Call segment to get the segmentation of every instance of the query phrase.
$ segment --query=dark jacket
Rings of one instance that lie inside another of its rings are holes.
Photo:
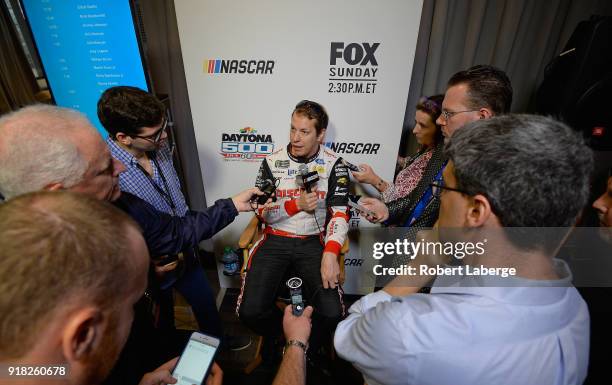
[[[417,185],[410,194],[406,196],[387,203],[389,213],[389,217],[387,221],[389,225],[403,226],[416,207],[422,197],[428,189],[438,173],[446,164],[447,158],[444,154],[444,143],[440,143],[434,148],[432,156],[427,165],[422,176]],[[421,215],[413,226],[416,227],[430,227],[435,223],[439,206],[439,202],[433,202]]]
[[[439,171],[446,165],[447,159],[444,153],[444,143],[440,143],[435,147],[431,158],[428,163],[420,180],[412,192],[406,196],[387,203],[389,211],[389,217],[386,223],[389,225],[404,226],[408,219],[415,209],[417,205],[434,180]],[[411,241],[415,241],[418,231],[432,227],[438,218],[440,202],[438,197],[434,197],[411,226],[406,228],[406,232],[403,237]],[[394,267],[398,267],[404,265],[408,262],[408,257],[404,254],[391,256],[383,261],[383,264]],[[385,282],[378,280],[376,286],[380,285],[384,286]]]
[[[150,204],[136,196],[122,191],[120,198],[113,203],[125,212],[137,222],[143,230],[143,234],[152,258],[163,256],[169,254],[176,254],[188,248],[197,246],[200,241],[209,238],[232,222],[238,214],[237,210],[231,199],[223,199],[216,201],[214,205],[209,207],[204,211],[189,211],[182,217],[174,216],[158,211]]]
[[[222,199],[202,212],[188,211],[184,217],[172,216],[157,210],[151,205],[133,194],[122,192],[121,196],[114,204],[129,215],[140,225],[151,256],[153,258],[169,254],[176,254],[186,249],[197,246],[201,240],[209,238],[232,222],[238,212],[231,199]],[[160,365],[180,353],[186,342],[181,333],[175,330],[155,328],[151,312],[153,303],[144,296],[135,306],[134,319],[130,335],[119,358],[104,384],[123,385],[137,384],[145,373],[153,370]],[[155,276],[150,272],[148,293],[155,293]]]

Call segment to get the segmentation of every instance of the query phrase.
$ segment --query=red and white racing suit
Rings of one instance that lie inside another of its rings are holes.
[[[284,233],[299,235],[313,235],[324,234],[324,251],[331,251],[337,255],[345,239],[348,228],[348,197],[349,179],[348,170],[339,157],[332,151],[320,145],[318,153],[309,159],[299,160],[293,157],[286,148],[281,149],[270,155],[262,162],[256,184],[259,188],[265,179],[270,179],[278,183],[276,191],[276,202],[265,209],[259,209],[257,213],[267,227],[282,235]],[[299,187],[296,177],[299,173],[300,164],[306,164],[308,171],[317,171],[319,178],[317,183],[318,205],[314,214],[300,211],[297,205],[297,200],[304,189]]]
[[[259,188],[267,178],[277,184],[276,201],[267,207],[258,209],[256,213],[265,225],[263,236],[254,244],[249,257],[247,269],[238,303],[239,316],[248,326],[261,335],[276,334],[279,329],[281,315],[274,303],[278,288],[287,272],[291,271],[303,280],[303,293],[308,302],[314,306],[319,316],[324,318],[333,329],[344,312],[340,289],[323,289],[320,269],[323,251],[338,254],[347,236],[349,217],[348,199],[349,183],[349,173],[341,158],[332,151],[320,145],[317,153],[309,159],[294,158],[289,152],[289,145],[271,154],[262,162],[256,184]],[[319,178],[317,184],[318,203],[314,213],[299,211],[297,200],[303,191],[295,177],[300,175],[300,165],[306,165],[308,172],[316,171]]]

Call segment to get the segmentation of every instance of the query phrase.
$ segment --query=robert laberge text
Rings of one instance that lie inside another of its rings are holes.
[[[397,276],[398,275],[404,275],[449,276],[499,276],[505,278],[516,275],[516,268],[510,267],[497,267],[475,266],[466,265],[456,266],[437,266],[433,267],[426,265],[411,266],[405,265],[398,267],[384,267],[380,265],[375,265],[373,269],[374,274],[378,276],[387,275]]]

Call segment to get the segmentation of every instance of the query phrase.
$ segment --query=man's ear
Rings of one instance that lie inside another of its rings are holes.
[[[50,191],[57,191],[64,190],[64,187],[62,183],[58,182],[53,182],[43,187],[43,190]]]
[[[486,221],[493,215],[490,204],[487,198],[484,195],[478,194],[477,195],[470,197],[470,202],[468,206],[468,211],[466,217],[467,227],[479,227],[483,226]]]
[[[126,134],[122,132],[118,132],[115,136],[116,141],[123,144],[127,146],[131,145],[133,139],[131,137]]]
[[[322,143],[326,133],[326,128],[323,128],[319,134],[317,136],[317,141],[320,143]]]
[[[493,117],[493,113],[489,108],[483,107],[478,110],[479,118],[480,119],[488,119],[492,117]]]
[[[98,308],[94,306],[89,306],[80,309],[74,312],[69,316],[62,333],[62,347],[64,355],[69,362],[81,362],[88,359],[95,351],[99,345],[104,333],[104,317],[102,311]]]

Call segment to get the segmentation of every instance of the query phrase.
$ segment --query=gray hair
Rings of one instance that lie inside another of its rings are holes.
[[[79,152],[76,144],[71,138],[73,131],[87,129],[93,129],[85,116],[76,111],[64,108],[46,105],[32,105],[3,116],[0,121],[0,193],[7,199],[25,193],[40,190],[51,183],[60,183],[67,188],[74,186],[81,181],[88,166],[87,162]]]
[[[488,198],[494,212],[504,227],[566,227],[574,225],[578,215],[586,203],[589,195],[589,180],[593,165],[592,153],[580,136],[563,123],[543,116],[527,115],[505,115],[489,119],[476,121],[466,125],[454,133],[446,147],[447,154],[454,165],[458,188],[467,191],[470,195],[483,194]]]

